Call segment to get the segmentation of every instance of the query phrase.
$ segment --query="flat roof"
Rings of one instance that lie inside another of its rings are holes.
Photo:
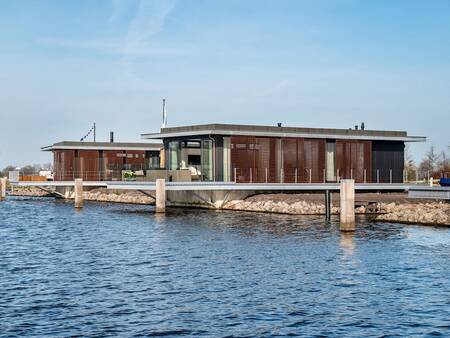
[[[161,128],[160,133],[148,133],[140,135],[144,139],[160,139],[178,137],[184,137],[210,135],[218,135],[229,136],[233,135],[240,136],[281,137],[329,138],[334,139],[377,140],[403,141],[406,142],[425,142],[427,137],[419,136],[408,136],[406,131],[391,131],[351,129],[312,128],[296,127],[287,127],[248,125],[218,124],[206,124],[202,125],[180,126],[179,127]]]
[[[55,143],[52,145],[46,146],[41,148],[42,151],[65,150],[130,150],[158,151],[162,148],[162,143],[146,143],[142,142],[140,143],[106,142],[91,142],[69,141],[63,141],[61,142]]]

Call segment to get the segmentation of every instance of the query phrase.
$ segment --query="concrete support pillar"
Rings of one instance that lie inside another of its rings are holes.
[[[74,204],[75,208],[82,208],[83,206],[83,180],[78,178],[73,182],[75,182],[74,187],[75,202]]]
[[[165,213],[166,205],[166,196],[165,179],[157,179],[156,182],[156,213]]]
[[[355,196],[354,179],[346,179],[341,181],[340,188],[340,229],[343,231],[355,231]]]
[[[5,178],[0,178],[0,201],[4,200],[6,197],[6,191],[7,179]]]

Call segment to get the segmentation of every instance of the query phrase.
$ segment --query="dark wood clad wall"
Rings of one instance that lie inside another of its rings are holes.
[[[52,153],[54,153],[54,181],[69,181],[73,180],[74,162],[74,150],[56,150]]]
[[[324,181],[325,157],[325,140],[319,139],[286,138],[282,139],[278,138],[261,138],[242,136],[233,136],[231,139],[231,149],[232,177],[234,180],[234,169],[236,169],[237,182],[265,182],[267,177],[267,182],[287,182],[291,183],[296,182],[309,182],[311,177],[311,182],[317,183]]]
[[[145,151],[135,150],[128,150],[124,153],[126,153],[125,162],[126,166],[130,169],[137,170],[143,170],[145,167]]]
[[[81,178],[88,181],[103,180],[120,179],[122,170],[127,168],[135,170],[146,169],[146,162],[145,151],[137,150],[129,150],[125,151],[119,150],[54,150],[54,164],[55,180],[59,181],[68,180],[72,180],[75,178]]]
[[[102,175],[104,180],[111,180],[118,179],[122,176],[120,172],[123,168],[125,155],[123,151],[111,150],[104,150],[103,152],[101,164]]]
[[[250,182],[251,170],[254,170],[255,166],[254,146],[256,141],[254,137],[240,136],[231,137],[231,150],[232,176],[234,179],[234,171],[236,171],[236,180],[239,182]]]
[[[304,145],[303,148],[304,155],[303,162],[304,167],[303,168],[304,175],[303,180],[305,182],[319,183],[324,182],[325,158],[325,146],[326,140],[322,139],[304,139],[303,142]]]
[[[372,171],[373,181],[376,182],[378,173],[380,183],[389,183],[391,174],[389,170],[392,170],[392,179],[393,183],[403,183],[404,157],[404,142],[386,141],[373,141],[372,147],[373,153]]]
[[[81,178],[87,181],[95,181],[100,180],[99,169],[99,151],[95,150],[76,150],[75,167],[75,178]]]
[[[370,183],[372,176],[372,168],[371,164],[372,152],[372,141],[364,141],[356,140],[352,141],[342,140],[336,140],[336,171],[339,171],[339,177],[342,179],[348,179],[353,178],[357,182],[361,183],[364,182],[364,171],[366,175],[366,182]]]

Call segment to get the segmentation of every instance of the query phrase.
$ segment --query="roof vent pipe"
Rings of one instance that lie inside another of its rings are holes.
[[[114,143],[114,133],[112,130],[110,133],[110,143]]]
[[[361,124],[361,130],[365,130],[365,124],[363,121]]]
[[[277,123],[278,128],[279,127],[282,127],[282,123]]]
[[[355,125],[355,130],[358,130],[359,126],[358,128],[358,125]]]

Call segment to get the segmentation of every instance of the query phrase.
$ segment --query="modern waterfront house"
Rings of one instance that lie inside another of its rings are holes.
[[[305,183],[335,182],[345,178],[352,178],[359,182],[399,183],[403,181],[405,142],[424,142],[426,137],[410,136],[404,131],[382,131],[358,129],[333,129],[269,126],[212,124],[163,128],[158,133],[142,134],[142,139],[159,139],[163,141],[165,156],[165,170],[191,169],[192,176],[205,181],[234,181],[238,182]]]
[[[44,151],[52,151],[54,158],[54,181],[63,181],[72,180],[76,178],[81,178],[88,181],[95,181],[120,180],[122,177],[122,170],[128,170],[139,171],[143,170],[160,168],[160,152],[162,148],[162,144],[158,143],[130,143],[108,142],[81,142],[63,141],[52,145],[40,148]]]

